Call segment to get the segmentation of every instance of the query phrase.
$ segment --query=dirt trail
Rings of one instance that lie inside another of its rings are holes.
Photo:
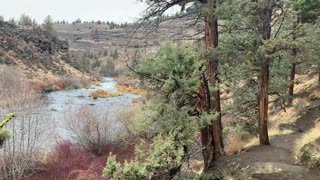
[[[268,180],[320,180],[320,170],[311,170],[304,166],[297,163],[294,157],[294,148],[296,140],[302,136],[305,132],[314,127],[316,121],[320,116],[320,100],[312,102],[308,110],[298,119],[294,125],[284,126],[296,132],[290,134],[273,136],[270,140],[272,145],[268,146],[255,146],[244,152],[238,154],[222,157],[216,161],[216,166],[213,170],[216,172],[222,172],[231,167],[236,170],[241,171],[245,174],[249,174],[249,179]],[[237,178],[242,179],[242,176]]]

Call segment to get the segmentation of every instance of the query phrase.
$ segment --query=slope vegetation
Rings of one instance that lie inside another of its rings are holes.
[[[78,70],[73,66],[75,65],[68,52],[69,48],[68,42],[60,40],[52,33],[45,31],[38,27],[37,28],[25,27],[20,27],[0,20],[0,65],[17,66],[28,79],[39,80],[48,80],[57,79],[61,76],[80,77],[89,77],[89,75]]]

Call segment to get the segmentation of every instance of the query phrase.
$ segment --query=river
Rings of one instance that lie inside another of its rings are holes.
[[[106,113],[108,117],[108,128],[113,130],[112,136],[117,136],[117,133],[121,133],[123,130],[122,125],[117,119],[117,113],[127,109],[134,105],[132,102],[133,99],[141,97],[140,95],[130,94],[126,94],[117,97],[103,98],[94,99],[88,96],[89,94],[99,89],[112,93],[117,91],[116,87],[117,83],[114,79],[110,78],[103,78],[103,80],[99,86],[95,85],[91,85],[89,89],[82,88],[82,89],[69,90],[52,92],[47,94],[48,100],[48,108],[50,112],[53,121],[55,125],[54,128],[55,128],[56,140],[70,140],[73,134],[67,128],[70,124],[66,125],[72,117],[68,116],[81,108],[90,108],[90,111],[94,110],[95,112],[102,113]]]

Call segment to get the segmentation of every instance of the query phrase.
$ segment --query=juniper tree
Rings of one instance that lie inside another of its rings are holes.
[[[105,175],[115,179],[125,176],[130,172],[131,175],[147,178],[157,177],[158,178],[173,178],[180,170],[183,160],[186,156],[188,151],[188,147],[194,140],[194,136],[196,132],[210,124],[214,114],[207,114],[199,119],[194,113],[194,107],[197,102],[197,90],[200,84],[199,80],[203,74],[202,65],[200,60],[200,56],[194,48],[186,46],[176,46],[171,44],[167,44],[159,50],[155,57],[148,58],[135,69],[136,75],[142,76],[147,78],[146,86],[152,95],[150,98],[150,105],[146,107],[148,111],[151,111],[153,115],[145,118],[151,118],[152,121],[146,120],[153,131],[154,135],[154,141],[151,146],[151,149],[145,153],[145,160],[139,159],[125,164],[123,168],[119,166],[112,166],[115,160],[109,159],[105,170]],[[136,167],[129,171],[125,171],[133,165]],[[166,139],[169,141],[164,143],[161,139]],[[167,157],[163,161],[158,157]],[[136,172],[132,172],[134,169],[143,171]],[[165,149],[162,151],[158,150]]]
[[[53,20],[51,16],[49,14],[44,20],[43,24],[42,25],[43,28],[47,31],[51,33],[54,33],[53,24]]]
[[[268,134],[268,116],[270,80],[270,67],[275,57],[276,52],[283,47],[283,43],[274,37],[272,33],[273,24],[274,20],[281,19],[282,16],[276,16],[277,11],[283,7],[283,1],[273,0],[261,1],[263,0],[249,0],[241,2],[243,10],[241,13],[242,17],[246,20],[242,22],[244,22],[246,31],[250,33],[252,38],[249,46],[251,49],[245,50],[250,53],[248,59],[249,59],[248,63],[250,68],[255,72],[251,78],[247,79],[251,85],[255,87],[259,87],[259,90],[255,92],[255,94],[258,100],[257,108],[258,116],[258,124],[259,136],[260,144],[266,145],[270,144]],[[273,16],[275,19],[272,19]],[[252,99],[252,95],[250,98]]]
[[[32,24],[32,19],[27,15],[26,14],[22,14],[18,22],[18,25],[23,26],[30,26],[31,27],[33,23]]]
[[[35,29],[38,27],[38,24],[36,20],[34,18],[32,21],[32,28]]]
[[[299,29],[301,29],[301,25],[307,23],[315,23],[318,18],[320,15],[320,1],[318,0],[303,0],[299,1],[292,1],[292,6],[291,8],[295,11],[296,15],[295,19],[292,26],[292,41],[296,41],[298,34]],[[293,97],[294,93],[294,87],[296,70],[296,66],[298,65],[296,60],[298,51],[295,47],[292,50],[292,61],[291,65],[290,82],[288,92],[289,97],[288,100],[288,106],[291,106],[292,104]]]
[[[16,22],[14,18],[10,18],[8,22],[11,24],[16,25]]]
[[[204,114],[213,112],[217,112],[220,114],[213,119],[211,124],[201,130],[202,143],[205,166],[205,170],[210,166],[217,157],[224,154],[224,147],[222,137],[221,109],[220,104],[220,95],[218,77],[218,72],[219,60],[214,55],[214,50],[218,45],[218,17],[215,13],[216,8],[224,1],[210,0],[174,0],[170,1],[166,0],[155,1],[151,0],[145,0],[148,5],[145,17],[141,20],[141,24],[151,31],[156,28],[161,21],[165,19],[163,15],[168,10],[177,5],[180,5],[182,13],[190,4],[192,11],[184,14],[195,17],[195,23],[199,19],[203,19],[205,35],[205,46],[207,50],[207,54],[202,62],[206,69],[206,71],[203,76],[202,84],[198,90],[202,96],[200,97],[201,101],[197,110],[200,114]]]
[[[118,49],[116,49],[112,52],[114,53],[111,53],[111,55],[113,59],[117,59],[119,55],[118,53]]]
[[[115,74],[115,65],[113,61],[112,60],[108,60],[106,64],[105,65],[101,67],[100,73],[104,76],[108,77],[109,76],[114,76]]]
[[[220,56],[222,68],[221,69],[221,77],[227,89],[232,90],[233,98],[233,103],[228,106],[228,110],[232,110],[235,116],[241,118],[240,122],[246,127],[254,126],[256,119],[259,119],[258,126],[261,144],[269,144],[267,129],[268,110],[270,104],[283,108],[287,97],[287,88],[289,72],[292,57],[290,52],[295,49],[299,52],[301,48],[298,44],[302,42],[301,40],[293,42],[291,37],[292,27],[292,12],[284,1],[249,1],[233,1],[229,6],[237,6],[231,11],[227,11],[234,15],[227,15],[231,18],[223,24],[221,30]],[[253,128],[246,128],[253,133]],[[271,94],[271,100],[268,99]]]

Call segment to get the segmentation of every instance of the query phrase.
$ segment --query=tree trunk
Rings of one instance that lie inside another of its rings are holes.
[[[259,136],[260,144],[263,145],[268,145],[270,144],[269,140],[268,131],[268,97],[269,77],[269,59],[265,58],[262,58],[261,73],[261,85],[259,103]]]
[[[296,66],[296,62],[292,62],[291,66],[290,81],[289,89],[288,94],[289,95],[288,104],[287,104],[289,107],[292,106],[294,91],[294,84],[295,78]],[[294,58],[296,54],[296,49],[293,49],[293,53],[294,55],[295,53]]]
[[[208,107],[209,111],[220,112],[219,116],[215,119],[212,120],[212,126],[207,126],[201,130],[203,151],[204,163],[205,164],[204,171],[206,171],[213,163],[216,158],[224,154],[224,149],[222,135],[221,111],[220,100],[220,93],[218,89],[210,94],[208,98],[212,97],[212,99],[209,99],[210,103],[207,104],[211,107]],[[218,25],[217,18],[210,15],[205,15],[205,42],[207,50],[211,51],[210,50],[218,46]],[[216,88],[219,84],[217,76],[218,72],[218,61],[210,56],[207,59],[207,75],[210,87]],[[208,6],[214,10],[215,6],[213,1],[209,1]]]
[[[212,163],[215,159],[214,154],[214,149],[215,149],[212,142],[213,138],[212,133],[212,128],[211,126],[207,126],[207,127],[201,129],[201,135],[202,151],[204,162],[204,167],[203,171],[206,173]]]
[[[219,113],[219,116],[214,120],[213,121],[213,137],[215,149],[215,156],[219,156],[224,154],[224,148],[222,136],[222,129],[221,114],[220,93],[219,89],[216,89],[211,95],[212,99],[211,106],[211,110]],[[205,25],[206,31],[206,48],[209,50],[218,46],[218,25],[217,18],[210,16],[206,16],[206,27]],[[206,60],[208,61],[207,68],[207,75],[209,80],[209,84],[210,86],[215,88],[219,87],[218,74],[218,60],[210,57]]]
[[[259,107],[259,136],[260,144],[263,145],[268,145],[270,144],[269,140],[268,131],[268,99],[269,77],[269,63],[270,59],[265,56],[267,55],[261,55],[261,69],[260,86]],[[264,40],[266,40],[270,39],[271,32],[272,10],[272,2],[273,1],[269,0],[265,7],[262,11],[260,16],[260,20],[261,24],[259,26],[259,30]]]
[[[292,60],[290,76],[290,82],[288,92],[289,97],[288,100],[288,104],[287,104],[289,107],[292,106],[294,91],[294,85],[296,70],[296,64],[297,66],[296,62],[297,50],[298,49],[294,48],[292,50]],[[293,33],[293,41],[297,40],[296,39],[296,33]],[[297,22],[293,24],[293,31],[297,26]]]
[[[215,149],[213,141],[213,133],[212,126],[209,125],[201,129],[201,137],[202,151],[204,162],[204,172],[207,172],[211,164],[215,159],[214,149],[215,151]],[[203,73],[202,76],[203,81],[200,85],[198,93],[200,94],[199,97],[199,102],[198,102],[196,107],[199,113],[200,112],[207,112],[209,113],[211,109],[211,104],[209,88],[208,82],[206,78],[205,73]]]
[[[320,63],[318,63],[318,85],[320,85]]]

